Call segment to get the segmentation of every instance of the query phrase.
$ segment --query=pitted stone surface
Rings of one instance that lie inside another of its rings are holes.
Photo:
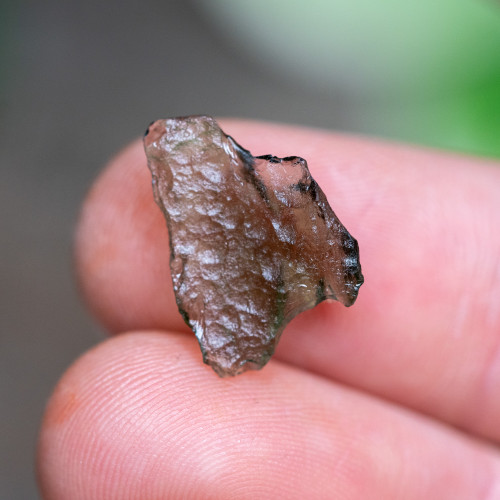
[[[170,238],[170,264],[174,290],[180,313],[197,336],[205,361],[221,376],[238,374],[249,368],[262,368],[271,357],[284,327],[294,316],[326,299],[335,299],[347,306],[353,305],[363,280],[359,259],[358,244],[335,216],[323,192],[311,176],[305,160],[298,157],[279,158],[269,155],[254,157],[221,130],[213,118],[204,115],[156,121],[150,126],[144,140],[149,167],[152,173],[155,200],[165,214]]]

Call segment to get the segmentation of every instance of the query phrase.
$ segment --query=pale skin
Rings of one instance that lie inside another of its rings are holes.
[[[76,238],[76,263],[80,285],[87,304],[111,337],[80,357],[64,374],[50,399],[41,429],[37,458],[40,489],[45,500],[114,499],[379,499],[500,500],[500,208],[500,163],[493,161],[295,127],[221,119],[221,127],[254,154],[297,155],[307,158],[309,167],[340,219],[358,240],[365,281],[356,304],[348,309],[337,303],[325,303],[299,316],[286,328],[275,356],[264,369],[222,380],[202,362],[197,342],[177,312],[168,269],[168,236],[162,215],[153,201],[149,174],[141,144],[138,140],[115,158],[95,183],[84,204]]]

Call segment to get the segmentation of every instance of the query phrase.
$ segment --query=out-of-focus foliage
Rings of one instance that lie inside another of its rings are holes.
[[[313,0],[306,2],[295,0],[215,0],[206,3],[198,0],[198,4],[217,25],[219,32],[225,34],[248,56],[266,67],[266,71],[279,71],[289,76],[295,84],[316,92],[342,96],[350,101],[356,130],[476,153],[500,156],[500,3],[492,0],[421,0],[417,2],[402,2],[398,0]]]

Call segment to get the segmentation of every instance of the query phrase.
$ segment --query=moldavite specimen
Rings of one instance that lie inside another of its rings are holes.
[[[271,358],[284,327],[294,316],[326,299],[335,299],[347,306],[353,305],[363,280],[357,242],[347,231],[331,209],[325,195],[310,174],[305,159],[293,156],[283,158],[267,155],[255,157],[223,132],[213,118],[206,116],[192,116],[155,121],[148,129],[144,141],[149,167],[152,173],[154,197],[166,217],[170,239],[170,264],[174,290],[180,313],[197,336],[205,361],[221,376],[236,375],[250,368],[261,368]]]

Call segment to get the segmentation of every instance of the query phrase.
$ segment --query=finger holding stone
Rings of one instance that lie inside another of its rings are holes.
[[[41,431],[38,453],[39,480],[44,499],[182,499],[278,498],[295,499],[347,498],[353,500],[371,498],[465,500],[496,498],[500,485],[500,458],[497,450],[420,416],[276,361],[271,361],[264,371],[246,373],[236,378],[221,379],[199,361],[198,348],[193,337],[165,332],[130,333],[112,338],[91,350],[74,363],[60,381],[48,405]]]
[[[495,162],[434,152],[307,129],[258,123],[230,121],[221,123],[224,129],[255,153],[272,152],[283,157],[292,153],[307,158],[312,174],[324,190],[337,214],[360,243],[361,261],[366,280],[355,306],[346,310],[338,304],[323,304],[297,317],[284,332],[277,354],[280,359],[418,410],[490,438],[500,440],[498,387],[500,383],[500,292],[498,275],[500,248],[498,228],[500,171]],[[165,328],[188,331],[176,309],[168,267],[169,251],[167,233],[162,215],[153,201],[150,178],[141,144],[137,142],[111,164],[95,185],[83,209],[76,250],[80,280],[88,303],[103,323],[113,332],[136,328]]]

